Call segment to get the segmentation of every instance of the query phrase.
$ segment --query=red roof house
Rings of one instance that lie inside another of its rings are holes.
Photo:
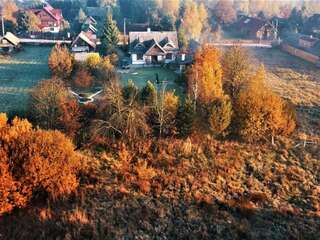
[[[41,21],[40,28],[42,32],[49,32],[56,33],[60,31],[63,20],[64,20],[60,9],[54,9],[51,5],[47,4],[43,8],[39,9],[31,9],[28,11],[32,11],[40,20]]]

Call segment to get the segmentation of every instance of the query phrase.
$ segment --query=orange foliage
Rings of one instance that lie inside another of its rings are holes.
[[[5,115],[1,113],[0,118],[0,177],[0,215],[11,210],[16,207],[22,207],[26,205],[35,191],[46,191],[52,199],[72,192],[78,185],[76,174],[80,166],[79,165],[80,156],[74,152],[74,145],[63,134],[57,131],[48,131],[37,129],[33,129],[30,123],[26,120],[22,120],[15,118],[11,124],[7,123],[7,119]]]
[[[222,81],[222,71],[221,66],[219,61],[220,53],[218,49],[208,46],[204,46],[199,50],[197,51],[194,57],[195,62],[189,70],[188,79],[188,90],[189,94],[201,102],[206,104],[210,102],[216,98],[223,96]]]
[[[92,86],[93,82],[93,78],[88,71],[84,67],[80,67],[80,68],[76,73],[74,79],[74,85],[75,83],[76,87],[83,88],[88,88]]]

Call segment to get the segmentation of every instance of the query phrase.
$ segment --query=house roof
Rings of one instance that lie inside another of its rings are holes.
[[[168,31],[164,32],[156,31],[148,31],[144,32],[130,32],[129,34],[129,38],[130,52],[141,53],[145,54],[149,52],[153,47],[157,46],[161,51],[166,52],[166,50],[177,50],[179,49],[178,45],[178,41],[177,32],[175,31]],[[166,48],[168,43],[173,46],[172,47]]]
[[[4,39],[5,39],[9,42],[15,46],[16,46],[20,43],[20,39],[10,32],[7,32],[3,38]]]
[[[85,32],[81,31],[74,41],[72,43],[72,47],[76,44],[79,39],[80,39],[87,43],[87,44],[93,48],[94,48],[96,47],[96,43],[92,40],[90,38]]]
[[[311,36],[301,36],[300,39],[311,43],[315,43],[315,42],[319,41],[319,39]]]
[[[31,9],[29,10],[33,12],[33,13],[37,15],[39,12],[44,11],[48,13],[54,20],[59,21],[63,19],[62,12],[60,9],[54,9],[51,5],[47,4],[41,9]]]
[[[258,31],[264,26],[267,24],[273,25],[268,21],[264,20],[263,20],[259,18],[250,17],[244,16],[245,17],[241,17],[239,21],[235,24],[235,27],[239,29],[245,29],[253,33],[257,32]]]

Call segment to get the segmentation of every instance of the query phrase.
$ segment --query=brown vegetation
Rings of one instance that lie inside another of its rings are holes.
[[[11,124],[7,122],[6,114],[0,114],[0,164],[1,168],[0,183],[0,215],[10,211],[16,207],[24,207],[36,193],[46,192],[53,199],[69,194],[77,187],[78,183],[76,176],[80,166],[80,156],[74,151],[74,147],[70,140],[65,137],[62,133],[55,131],[47,131],[38,129],[34,130],[29,122],[25,120],[14,119]]]

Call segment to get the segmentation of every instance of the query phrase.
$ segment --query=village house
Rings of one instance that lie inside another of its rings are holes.
[[[234,28],[235,30],[241,33],[242,37],[245,37],[253,39],[266,40],[273,40],[277,39],[277,28],[269,21],[258,18],[243,16],[235,23]]]
[[[39,26],[42,32],[47,32],[56,33],[60,32],[64,19],[63,20],[62,11],[59,9],[54,9],[51,5],[47,4],[43,7],[38,9],[31,9],[27,10],[30,11],[36,15],[40,20],[40,26]]]
[[[1,38],[0,39],[0,46],[1,52],[9,53],[12,52],[12,51],[20,48],[20,39],[10,32],[8,32]]]
[[[168,31],[164,32],[156,31],[152,31],[149,27],[148,30],[143,32],[129,32],[129,52],[131,56],[131,60],[132,64],[157,64],[174,62],[179,53],[178,39],[176,31]]]
[[[96,24],[97,26],[97,21],[92,17],[87,17],[87,18],[82,25],[81,30],[82,28],[82,30],[74,40],[71,45],[71,48],[72,52],[76,53],[83,52],[91,52],[96,50],[96,47],[98,42],[97,35],[97,29]]]
[[[72,43],[71,48],[72,52],[88,52],[95,51],[96,49],[97,44],[96,41],[96,37],[93,37],[94,34],[90,33],[92,32],[87,32],[81,31],[79,34]]]
[[[299,46],[303,48],[312,48],[318,43],[319,39],[314,37],[311,35],[309,36],[301,36],[299,39]]]

